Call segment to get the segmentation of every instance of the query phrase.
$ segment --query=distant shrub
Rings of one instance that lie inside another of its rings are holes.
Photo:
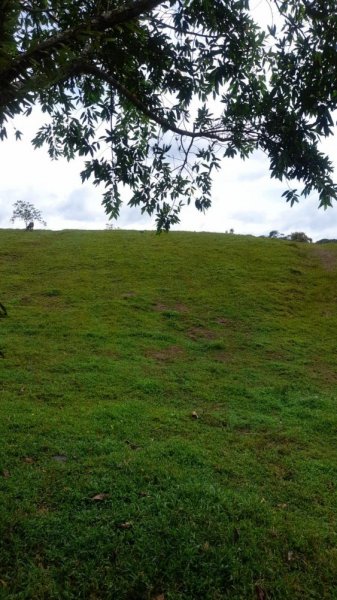
[[[317,241],[316,243],[319,244],[333,243],[337,243],[337,239],[330,239],[324,238],[322,239]]]
[[[288,240],[296,242],[303,242],[312,243],[312,238],[308,237],[304,232],[292,232],[287,238]]]
[[[303,232],[293,232],[289,235],[285,235],[276,230],[271,230],[268,237],[271,239],[277,239],[290,241],[295,242],[303,242],[312,243],[312,239],[309,237]]]
[[[276,230],[271,230],[268,237],[272,239],[284,239],[284,234],[283,234]]]

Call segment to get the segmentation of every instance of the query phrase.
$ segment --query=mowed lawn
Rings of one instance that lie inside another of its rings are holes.
[[[9,316],[0,319],[0,392],[0,599],[171,600],[304,600],[337,599],[337,245],[313,245],[232,235],[111,231],[91,232],[69,231],[60,232],[0,230],[0,300],[7,308]]]

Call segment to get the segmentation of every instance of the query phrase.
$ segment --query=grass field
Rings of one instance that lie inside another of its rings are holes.
[[[102,231],[27,232],[0,230],[0,299],[7,308],[9,316],[0,320],[0,347],[6,357],[0,361],[0,599],[33,600],[66,599],[104,600],[302,600],[337,599],[337,246],[321,246],[219,234],[174,233],[158,236],[150,232]]]

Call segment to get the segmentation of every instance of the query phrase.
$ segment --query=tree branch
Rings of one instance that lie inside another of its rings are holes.
[[[189,137],[194,139],[199,138],[204,138],[213,139],[223,143],[231,140],[231,138],[223,136],[214,129],[200,131],[191,131],[178,127],[169,121],[164,117],[156,113],[134,94],[129,90],[112,75],[102,70],[95,65],[81,61],[77,63],[76,68],[77,73],[89,74],[96,76],[110,85],[123,96],[127,99],[146,116],[151,120],[155,122],[166,130],[170,131],[184,137]]]
[[[21,54],[14,59],[9,67],[3,71],[1,75],[3,79],[9,82],[14,79],[24,71],[35,61],[39,60],[46,52],[57,48],[85,33],[92,32],[101,32],[107,29],[134,19],[144,13],[152,10],[164,2],[166,0],[134,0],[126,5],[103,13],[97,17],[86,20],[75,26],[51,36],[32,48]]]

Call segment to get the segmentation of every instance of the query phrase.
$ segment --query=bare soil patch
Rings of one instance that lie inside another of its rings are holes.
[[[193,327],[188,330],[187,334],[189,338],[195,341],[200,340],[211,340],[215,339],[219,337],[217,333],[211,330],[209,330],[203,327],[201,327],[195,326],[197,327]]]
[[[265,355],[267,359],[272,360],[281,361],[285,361],[289,360],[289,357],[284,353],[280,351],[274,350],[269,350],[269,349],[265,351]]]
[[[181,313],[185,313],[189,312],[189,310],[187,306],[181,303],[177,303],[173,305],[170,306],[163,303],[157,302],[159,303],[154,304],[154,310],[160,312],[173,311]]]
[[[312,375],[315,379],[324,380],[328,384],[336,384],[337,380],[337,374],[336,370],[334,370],[332,366],[326,363],[319,359],[317,359],[312,363],[311,370]]]
[[[20,304],[24,306],[32,304],[32,298],[29,296],[23,296],[21,299]]]
[[[226,364],[232,362],[233,359],[231,354],[228,352],[221,352],[217,351],[214,357],[214,359],[215,361],[220,362]]]
[[[226,327],[229,327],[234,325],[234,320],[232,319],[227,318],[223,317],[219,317],[221,318],[217,318],[216,321],[217,323]]]
[[[173,345],[166,348],[160,350],[150,349],[145,352],[146,356],[159,362],[173,362],[183,357],[185,353],[183,349],[175,345]]]
[[[337,257],[336,253],[332,252],[332,251],[325,248],[315,248],[314,251],[314,256],[318,257],[319,258],[323,268],[327,271],[332,271],[336,268],[337,262]]]

